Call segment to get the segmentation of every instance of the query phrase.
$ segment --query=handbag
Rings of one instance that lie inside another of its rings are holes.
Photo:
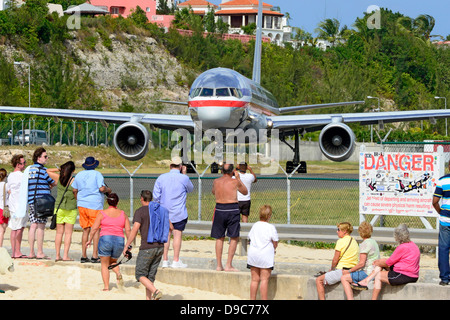
[[[348,244],[346,248],[342,254],[339,258],[336,264],[337,265],[346,252],[353,240],[353,237],[351,237],[351,239]],[[314,275],[314,277],[318,277],[327,273],[326,271],[320,271]]]
[[[51,217],[54,213],[55,201],[56,201],[54,197],[50,194],[45,194],[38,198],[36,198],[37,188],[38,188],[38,184],[40,173],[39,169],[38,172],[38,177],[35,189],[34,199],[35,197],[34,204],[35,214],[37,218],[41,219]]]
[[[62,196],[59,204],[57,208],[52,217],[51,223],[50,225],[50,229],[53,230],[56,228],[57,213],[59,209],[65,194],[68,189],[69,186],[71,181],[72,181],[73,177],[71,177]]]
[[[9,208],[6,204],[6,182],[5,182],[3,190],[3,199],[4,203],[3,210],[3,216],[4,218],[8,218],[10,217],[10,213]]]

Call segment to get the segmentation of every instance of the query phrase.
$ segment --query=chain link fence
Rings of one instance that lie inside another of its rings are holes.
[[[271,205],[273,209],[272,223],[283,224],[291,223],[297,224],[333,225],[343,220],[359,225],[358,191],[359,179],[318,178],[292,177],[288,179],[284,177],[259,177],[257,182],[252,185],[251,194],[251,211],[248,222],[255,222],[259,220],[259,208],[265,204]],[[157,176],[144,177],[140,176],[129,177],[117,176],[105,176],[105,182],[121,198],[121,207],[132,215],[131,207],[135,210],[140,207],[139,197],[141,190],[152,190]],[[215,198],[211,192],[213,182],[218,176],[200,178],[191,175],[191,181],[194,186],[194,191],[187,196],[187,207],[190,220],[212,221],[215,204]],[[198,192],[200,183],[202,191],[199,198]],[[130,192],[135,195],[130,203]],[[133,183],[129,183],[132,178]]]
[[[353,178],[293,176],[289,178],[278,176],[258,176],[258,181],[252,185],[251,194],[252,201],[249,222],[255,222],[259,220],[259,208],[265,204],[271,205],[273,209],[272,223],[283,224],[334,225],[345,220],[356,226],[360,224],[359,203],[359,177],[355,173]],[[153,176],[105,176],[105,182],[120,196],[122,208],[131,215],[140,206],[139,197],[141,190],[152,190],[158,175]],[[201,177],[189,175],[195,190],[187,196],[187,207],[190,221],[212,221],[215,204],[215,198],[211,192],[213,181],[220,175],[214,175]],[[385,143],[380,146],[380,152],[434,152],[438,145],[443,145],[447,174],[450,155],[450,142],[432,142],[406,143]],[[395,227],[402,223],[406,223],[412,228],[425,228],[419,217],[386,215],[377,221],[376,226],[389,227]],[[436,218],[427,218],[431,225],[436,228]],[[373,217],[366,214],[366,218],[369,222]],[[134,195],[130,202],[130,194]],[[359,164],[354,164],[356,169]]]
[[[56,144],[97,146],[102,145],[109,146],[113,145],[113,139],[115,131],[119,124],[109,124],[105,127],[98,121],[65,120],[61,119],[57,121],[53,118],[37,118],[26,116],[0,120],[0,141],[2,145],[22,145],[24,140],[27,145],[28,143],[41,145],[43,142],[50,146]],[[169,149],[177,143],[171,140],[172,131],[159,129],[153,130],[148,126],[150,138],[155,148],[163,149]],[[29,138],[24,136],[30,132],[29,130],[44,132],[43,136]],[[0,115],[0,117],[5,117],[5,115]]]

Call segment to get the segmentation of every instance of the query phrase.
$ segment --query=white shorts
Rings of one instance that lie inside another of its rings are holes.
[[[13,231],[22,229],[22,228],[26,227],[28,221],[28,217],[26,214],[25,217],[19,218],[14,217],[14,215],[15,214],[11,213],[11,217],[9,218],[8,227]]]
[[[341,281],[341,278],[343,274],[342,271],[342,269],[337,269],[327,272],[325,275],[324,284],[327,285],[332,285],[337,283]]]

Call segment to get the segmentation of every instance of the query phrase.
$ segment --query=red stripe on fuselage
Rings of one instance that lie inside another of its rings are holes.
[[[194,101],[189,101],[188,104],[189,107],[224,107],[241,108],[245,107],[248,103],[245,101],[222,100],[196,100]]]

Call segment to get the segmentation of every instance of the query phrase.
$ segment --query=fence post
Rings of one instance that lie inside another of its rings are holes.
[[[201,179],[204,175],[206,171],[207,171],[211,164],[208,164],[208,165],[201,175],[200,175],[195,167],[196,166],[191,165],[194,170],[198,176],[198,221],[201,221],[202,213],[202,181]]]
[[[290,179],[295,172],[297,171],[301,164],[297,164],[299,165],[289,174],[285,171],[283,167],[278,163],[279,166],[283,172],[286,176],[287,182],[287,224],[290,224],[290,210],[291,204],[290,206],[291,194],[291,188]]]
[[[142,165],[144,163],[142,163],[135,169],[133,173],[130,173],[126,167],[121,163],[120,163],[121,165],[126,171],[129,175],[130,179],[130,218],[133,218],[134,210],[133,206],[134,207],[133,203],[134,199],[134,189],[133,176],[136,172]]]

